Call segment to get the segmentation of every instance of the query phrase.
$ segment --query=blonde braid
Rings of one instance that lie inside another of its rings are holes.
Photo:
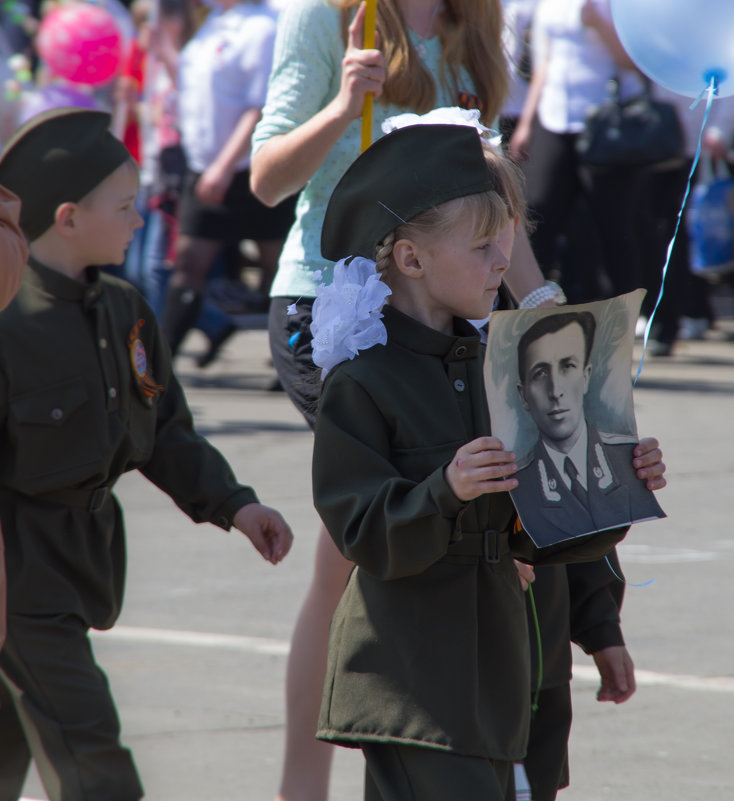
[[[378,244],[376,250],[376,267],[379,274],[384,275],[388,268],[390,261],[395,240],[395,229],[386,235]]]

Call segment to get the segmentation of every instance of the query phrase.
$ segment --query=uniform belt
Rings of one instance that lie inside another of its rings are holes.
[[[461,532],[461,539],[450,544],[446,556],[470,556],[481,557],[483,561],[490,563],[497,563],[503,555],[510,552],[508,531],[487,530],[480,532]]]
[[[66,489],[41,493],[32,497],[42,500],[69,506],[86,508],[90,512],[95,512],[100,511],[106,502],[110,495],[114,485],[110,484],[91,489]]]

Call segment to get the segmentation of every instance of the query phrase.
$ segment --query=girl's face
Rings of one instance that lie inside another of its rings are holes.
[[[420,286],[413,286],[418,292],[419,303],[411,310],[403,309],[431,327],[448,333],[452,332],[452,318],[483,319],[490,314],[504,273],[509,266],[517,222],[511,219],[494,237],[477,233],[473,221],[469,217],[447,234],[426,237],[416,244],[416,255],[420,268]]]

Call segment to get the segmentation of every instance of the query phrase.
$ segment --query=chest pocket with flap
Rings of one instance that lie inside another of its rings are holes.
[[[89,409],[87,388],[80,377],[29,391],[11,398],[8,422],[14,453],[13,483],[20,489],[27,492],[35,492],[78,483],[87,476],[88,472],[79,468],[100,462],[105,432],[94,431],[93,411]]]

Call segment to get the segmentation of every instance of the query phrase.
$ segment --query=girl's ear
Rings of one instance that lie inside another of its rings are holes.
[[[418,246],[413,240],[407,239],[401,239],[394,242],[392,253],[393,258],[399,272],[409,278],[420,278],[424,276],[424,271],[419,259],[420,252]]]
[[[55,216],[55,229],[63,236],[72,236],[76,231],[76,217],[78,206],[72,202],[65,202],[56,209]]]

